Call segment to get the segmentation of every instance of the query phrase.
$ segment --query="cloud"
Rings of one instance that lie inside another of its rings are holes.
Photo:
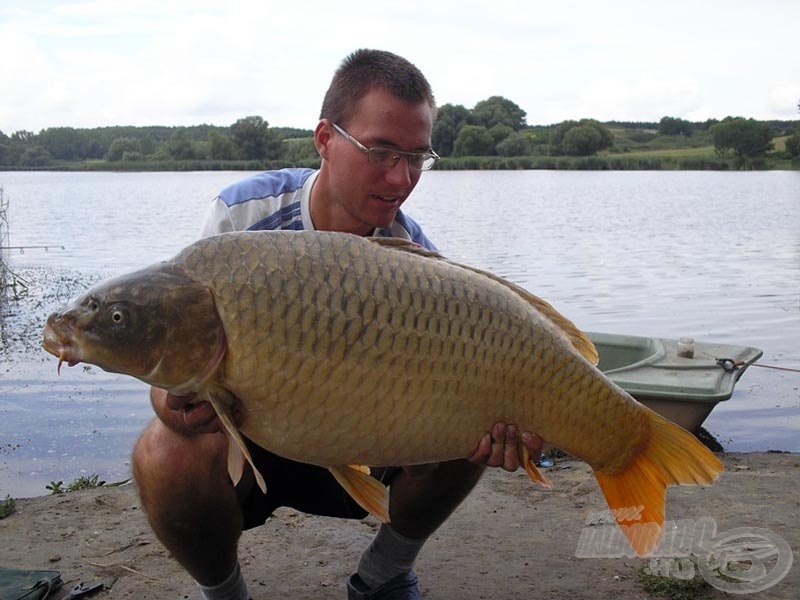
[[[769,92],[764,112],[767,114],[780,115],[787,119],[796,119],[800,118],[800,82],[795,82],[784,81],[774,84]]]
[[[614,78],[595,78],[589,81],[580,89],[575,102],[569,107],[577,118],[586,117],[607,120],[653,121],[665,116],[683,116],[701,112],[703,108],[703,93],[698,82],[690,78],[658,79],[646,75],[628,79]]]
[[[57,95],[58,86],[54,84],[50,72],[47,58],[35,42],[28,36],[10,31],[0,32],[0,55],[3,59],[0,63],[0,82],[3,82],[3,90],[0,96],[0,131],[5,124],[19,118],[19,107],[23,106],[32,113],[47,113],[52,107],[52,101]],[[18,58],[24,56],[24,61]]]
[[[746,0],[734,11],[719,0],[699,4],[680,1],[644,11],[633,0],[611,0],[603,5],[575,0],[558,3],[497,0],[489,7],[479,2],[445,0],[427,5],[426,11],[388,10],[382,5],[354,0],[270,3],[250,1],[175,0],[59,1],[5,0],[0,8],[0,76],[5,88],[0,98],[0,127],[4,132],[57,126],[230,124],[247,115],[260,115],[273,125],[313,128],[330,77],[344,55],[359,47],[380,47],[405,55],[427,74],[439,102],[470,106],[492,95],[503,95],[525,110],[532,125],[584,117],[651,121],[667,115],[696,120],[738,114],[760,118],[796,118],[796,85],[786,75],[800,72],[800,57],[792,47],[800,6],[795,0],[763,3]]]

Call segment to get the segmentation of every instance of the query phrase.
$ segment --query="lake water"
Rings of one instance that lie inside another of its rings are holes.
[[[426,173],[405,208],[424,228],[443,253],[453,259],[496,272],[552,302],[583,329],[661,337],[682,337],[763,348],[762,364],[800,370],[800,172],[436,172]],[[130,379],[79,366],[56,375],[56,361],[38,348],[45,314],[97,278],[124,272],[169,257],[196,237],[207,204],[222,187],[248,174],[239,172],[190,173],[0,173],[0,183],[9,202],[10,246],[49,246],[8,253],[12,269],[27,279],[32,290],[25,299],[12,303],[4,327],[7,339],[0,353],[0,497],[44,494],[46,483],[96,473],[109,482],[129,475],[128,455],[138,433],[152,415],[144,386]],[[731,399],[716,408],[704,425],[730,451],[773,450],[800,451],[800,373],[752,367],[741,378]]]

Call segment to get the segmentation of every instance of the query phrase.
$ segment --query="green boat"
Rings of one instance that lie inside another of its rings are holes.
[[[597,348],[600,358],[598,366],[606,375],[640,402],[692,432],[696,432],[717,404],[731,397],[735,384],[747,368],[762,356],[763,352],[757,348],[701,342],[686,338],[678,340],[586,332]]]

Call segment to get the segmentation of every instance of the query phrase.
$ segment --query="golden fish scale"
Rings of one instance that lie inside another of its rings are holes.
[[[358,237],[339,234],[279,233],[239,233],[209,238],[192,245],[177,259],[191,276],[211,287],[229,342],[220,382],[242,400],[244,413],[243,433],[269,450],[294,459],[321,465],[352,464],[389,465],[415,464],[468,456],[494,422],[504,420],[540,434],[544,439],[606,471],[617,471],[638,449],[648,435],[645,410],[580,357],[559,329],[508,287],[450,262],[384,246]]]

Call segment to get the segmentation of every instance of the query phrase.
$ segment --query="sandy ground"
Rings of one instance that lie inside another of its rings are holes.
[[[591,512],[606,508],[589,468],[581,462],[563,458],[548,472],[555,489],[548,491],[532,486],[522,472],[511,474],[495,470],[487,474],[470,497],[426,545],[416,567],[424,597],[429,600],[547,598],[555,599],[610,598],[617,600],[648,598],[639,571],[646,566],[670,567],[666,559],[652,561],[636,558],[576,558],[579,542]],[[17,500],[15,513],[0,522],[0,566],[60,569],[66,584],[54,598],[61,599],[76,583],[103,581],[107,587],[93,598],[180,599],[192,593],[193,583],[155,539],[146,522],[133,485]],[[800,587],[800,534],[800,455],[773,453],[724,454],[726,472],[715,486],[670,488],[667,506],[667,520],[712,518],[717,525],[716,541],[735,528],[763,528],[786,541],[794,554],[773,544],[771,555],[754,560],[773,578],[790,559],[795,563],[781,581],[751,597],[783,599],[797,598]],[[374,520],[352,521],[313,517],[282,508],[266,525],[244,533],[239,553],[254,600],[273,598],[318,599],[346,598],[344,579],[354,570],[360,551],[367,545],[376,527]],[[710,586],[708,598],[731,597]],[[728,572],[739,572],[750,563],[739,560]],[[680,583],[673,574],[669,583]]]

